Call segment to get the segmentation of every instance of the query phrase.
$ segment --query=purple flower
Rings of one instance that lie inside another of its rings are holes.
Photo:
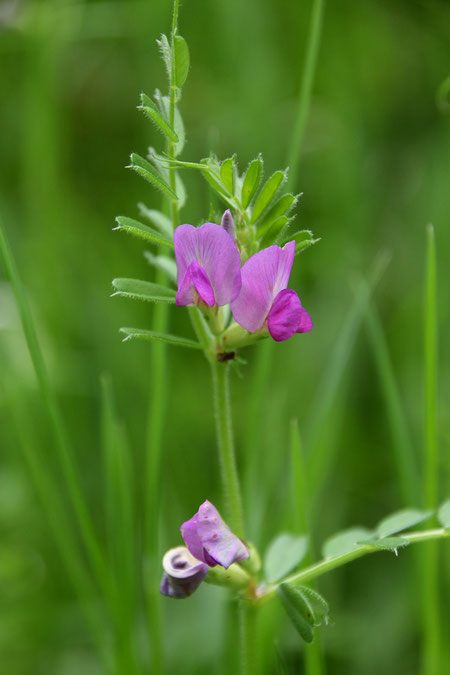
[[[181,532],[184,540],[191,554],[211,567],[218,565],[228,568],[232,563],[241,561],[249,557],[249,553],[246,547],[238,537],[232,533],[230,529],[222,519],[218,511],[207,499],[199,508],[198,512],[181,526]]]
[[[274,245],[260,251],[248,259],[241,269],[242,285],[240,295],[230,303],[235,321],[248,331],[254,333],[266,327],[275,341],[283,341],[288,339],[295,333],[303,333],[312,330],[313,324],[308,312],[303,308],[296,292],[287,288],[295,252],[295,241],[287,243],[283,248]]]
[[[160,592],[164,595],[175,598],[184,598],[190,596],[197,588],[204,579],[208,571],[208,567],[205,563],[198,560],[192,556],[188,549],[183,546],[180,546],[169,550],[164,556],[163,561],[164,574],[161,581]]]
[[[175,303],[179,306],[198,304],[202,302],[211,307],[226,305],[236,298],[241,288],[240,261],[240,254],[232,238],[224,228],[216,224],[206,223],[197,228],[187,224],[183,224],[176,228],[174,235],[174,242],[177,271],[178,290]]]

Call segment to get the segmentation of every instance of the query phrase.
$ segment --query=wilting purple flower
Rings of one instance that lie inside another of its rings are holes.
[[[183,546],[179,546],[168,551],[163,558],[163,565],[164,573],[161,581],[160,592],[164,595],[175,598],[184,598],[190,596],[197,588],[204,579],[208,571],[208,567],[205,563],[200,561],[193,557],[187,548]]]
[[[249,552],[244,544],[230,529],[223,520],[215,507],[207,499],[199,508],[198,512],[181,526],[182,536],[191,554],[211,567],[218,564],[227,569],[233,563],[249,558]]]
[[[231,236],[221,226],[211,223],[206,223],[197,228],[187,224],[183,224],[176,228],[174,235],[174,242],[177,272],[178,291],[176,297],[177,306],[190,305],[195,305],[202,302],[211,307],[215,305],[222,306],[227,304],[236,298],[241,288],[240,261],[240,254]]]
[[[241,270],[242,285],[240,295],[230,304],[235,321],[248,331],[253,333],[263,329],[266,325],[270,334],[275,341],[282,341],[286,340],[296,333],[302,333],[310,331],[313,326],[312,321],[307,311],[303,308],[296,292],[287,288],[295,253],[295,241],[286,244],[283,248],[273,245],[258,252],[246,261]]]

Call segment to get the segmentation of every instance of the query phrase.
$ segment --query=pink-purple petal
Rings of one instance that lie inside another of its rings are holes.
[[[192,518],[182,524],[180,529],[184,542],[192,555],[199,560],[205,562],[203,547],[201,540],[198,533],[198,512]]]
[[[237,562],[248,558],[249,554],[247,549],[243,543],[230,529],[223,520],[215,507],[207,500],[200,507],[198,513],[198,532],[204,548],[209,555],[218,563],[227,569],[233,562]]]
[[[299,298],[296,292],[290,289],[284,289],[278,293],[269,312],[267,321],[269,333],[275,341],[283,341],[288,339],[294,335],[299,329],[301,325],[302,317],[304,311]]]
[[[194,260],[190,264],[186,270],[182,279],[179,285],[176,297],[176,302],[177,306],[181,306],[197,304],[199,299],[211,307],[215,304],[214,292],[208,277],[204,269]]]
[[[237,323],[250,332],[256,332],[263,326],[275,298],[281,290],[285,289],[288,283],[295,253],[295,242],[289,242],[283,248],[274,245],[260,251],[247,260],[241,270],[242,285],[240,294],[231,304],[233,316]]]
[[[160,587],[160,592],[164,595],[174,598],[185,598],[192,594],[206,577],[208,570],[208,566],[194,557],[193,557],[186,547],[180,546],[168,551],[163,558],[163,566],[164,572]]]
[[[313,328],[313,323],[311,318],[308,312],[303,308],[302,307],[302,312],[300,325],[296,332],[299,333],[305,333],[311,331]]]
[[[192,518],[181,526],[182,536],[191,554],[211,567],[219,564],[227,568],[234,562],[238,562],[249,557],[248,551],[243,543],[230,529],[223,520],[217,510],[209,501],[205,501],[199,508],[198,513]]]
[[[226,305],[238,295],[241,286],[240,267],[240,254],[231,236],[220,226],[213,223],[206,223],[197,228],[187,224],[180,225],[175,231],[174,236],[175,255],[177,266],[177,277],[179,290],[189,265],[194,261],[202,268],[208,278],[213,291],[215,302],[218,306]]]

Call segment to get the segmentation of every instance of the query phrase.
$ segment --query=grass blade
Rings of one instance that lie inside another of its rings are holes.
[[[37,495],[41,503],[56,545],[68,575],[80,600],[81,607],[94,642],[105,667],[105,672],[111,672],[110,658],[106,645],[106,635],[101,626],[105,626],[105,617],[93,601],[95,597],[95,589],[93,583],[80,552],[73,525],[67,514],[66,508],[59,492],[59,483],[51,474],[47,465],[43,462],[36,451],[28,432],[30,425],[26,422],[22,406],[14,395],[8,391],[8,397],[10,404],[11,417],[18,437],[19,445],[22,449]],[[0,389],[5,390],[4,377],[0,381]]]
[[[133,639],[134,633],[133,628],[136,605],[136,587],[135,580],[137,576],[136,543],[135,536],[133,498],[135,490],[131,467],[129,450],[126,443],[123,427],[118,422],[114,406],[112,383],[110,376],[104,375],[101,382],[102,400],[102,442],[105,482],[105,506],[109,553],[116,582],[118,605],[117,647],[120,655],[120,661],[127,672],[134,673],[138,670],[134,656]]]
[[[294,531],[309,534],[309,549],[306,556],[305,565],[312,563],[314,552],[314,541],[310,531],[309,522],[309,512],[310,496],[305,454],[301,439],[297,419],[291,421],[290,436],[290,453],[292,484],[292,520]],[[322,651],[321,636],[317,634],[313,643],[305,645],[303,655],[305,675],[324,675],[325,669]]]
[[[313,0],[313,4],[309,29],[305,60],[298,100],[296,119],[290,145],[288,164],[290,168],[288,184],[294,190],[297,182],[299,163],[307,118],[310,107],[311,94],[315,73],[322,29],[324,6],[324,0]]]
[[[0,219],[0,252],[8,277],[10,281],[18,308],[27,345],[34,368],[42,398],[54,435],[58,458],[67,486],[72,505],[88,556],[96,572],[98,582],[105,592],[109,594],[108,579],[108,573],[103,555],[81,487],[81,481],[58,404],[51,388],[46,367],[29,305],[20,279],[19,274]]]
[[[375,263],[368,283],[364,281],[360,283],[353,303],[343,323],[343,328],[337,339],[327,368],[323,377],[317,398],[315,409],[312,414],[308,437],[309,475],[315,490],[314,499],[319,495],[320,487],[328,473],[332,460],[332,451],[329,444],[325,445],[319,443],[326,419],[331,410],[336,399],[337,393],[353,348],[360,325],[372,292],[386,265],[386,259],[383,255]]]
[[[399,487],[403,503],[410,506],[420,503],[420,489],[417,463],[410,437],[407,423],[403,409],[392,362],[389,353],[380,319],[373,303],[369,301],[366,308],[366,319],[369,337],[373,351],[389,419],[399,480]]]
[[[424,507],[434,510],[438,504],[438,481],[437,410],[437,325],[436,298],[436,254],[434,228],[429,224],[426,234],[426,269],[424,327],[425,387],[425,432],[424,455]],[[440,659],[441,643],[439,609],[438,548],[437,543],[433,541],[428,543],[424,552],[423,585],[424,600],[423,611],[424,623],[423,627],[424,637],[422,671],[424,675],[437,675],[441,672]]]

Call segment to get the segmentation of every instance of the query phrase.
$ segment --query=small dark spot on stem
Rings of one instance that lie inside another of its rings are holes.
[[[232,351],[234,352],[226,352],[218,353],[217,356],[217,361],[221,362],[225,362],[234,359],[236,355],[236,352]]]

